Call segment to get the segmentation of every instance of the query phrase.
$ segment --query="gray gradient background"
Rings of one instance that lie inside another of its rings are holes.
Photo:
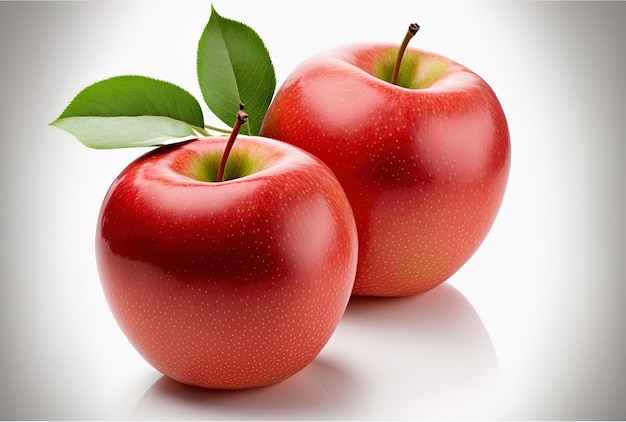
[[[200,99],[194,71],[196,43],[209,15],[210,2],[0,2],[0,234],[2,242],[0,300],[0,419],[218,419],[347,418],[370,419],[464,417],[508,419],[626,419],[625,238],[626,83],[626,2],[332,2],[214,1],[219,13],[248,23],[262,35],[274,58],[279,84],[299,61],[321,49],[348,41],[399,41],[409,20],[417,20],[423,27],[413,44],[451,57],[480,73],[497,92],[509,120],[513,149],[511,177],[504,204],[489,237],[470,261],[442,287],[420,297],[385,301],[360,300],[352,303],[333,338],[314,363],[289,380],[267,389],[229,394],[186,389],[159,376],[131,348],[112,319],[99,286],[93,255],[93,236],[98,208],[111,180],[142,150],[91,151],[60,130],[47,126],[80,89],[100,79],[121,74],[144,74],[182,85]]]

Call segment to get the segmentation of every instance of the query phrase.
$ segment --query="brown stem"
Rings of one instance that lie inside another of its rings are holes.
[[[397,85],[398,76],[403,56],[407,46],[409,42],[418,31],[419,31],[420,27],[417,23],[411,23],[406,34],[398,51],[396,62],[394,67],[392,76],[391,81],[392,84]]]
[[[243,110],[245,105],[241,103],[239,105],[239,109],[237,113],[237,119],[234,125],[221,159],[221,161],[218,169],[216,181],[219,182],[223,182],[225,169],[227,160],[240,129],[242,124],[248,121],[248,116]]]

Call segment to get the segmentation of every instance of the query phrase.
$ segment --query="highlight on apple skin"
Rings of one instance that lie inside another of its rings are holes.
[[[358,249],[356,228],[352,211],[342,187],[327,166],[311,155],[285,143],[259,137],[239,136],[228,161],[223,182],[214,182],[226,140],[222,137],[212,137],[160,147],[140,157],[125,168],[112,184],[103,202],[97,224],[96,247],[97,264],[106,298],[120,327],[139,353],[160,372],[182,383],[209,388],[236,389],[268,385],[289,377],[312,361],[328,341],[345,310],[353,288]]]
[[[503,198],[510,168],[510,140],[507,122],[502,108],[494,92],[482,78],[467,68],[445,57],[415,48],[406,49],[396,84],[390,83],[399,48],[392,44],[352,44],[319,53],[298,66],[287,78],[276,94],[263,121],[260,134],[284,141],[309,151],[327,164],[333,171],[346,191],[356,218],[359,240],[359,259],[354,291],[355,295],[396,296],[417,294],[433,288],[448,279],[475,253],[492,226]]]

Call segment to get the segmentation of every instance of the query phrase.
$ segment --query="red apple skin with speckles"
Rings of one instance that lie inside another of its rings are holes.
[[[246,157],[253,169],[244,176],[220,182],[201,181],[193,173],[203,159],[214,163],[220,157],[226,142],[226,138],[206,138],[159,148],[144,155],[129,165],[112,184],[103,202],[97,226],[96,257],[103,288],[112,312],[126,336],[142,356],[160,372],[185,384],[218,389],[238,389],[272,384],[288,377],[309,364],[327,343],[346,307],[353,287],[357,256],[357,235],[353,214],[342,187],[327,166],[314,157],[288,144],[258,137],[239,136],[229,158],[229,164]]]
[[[485,81],[467,68],[447,58],[414,48],[406,49],[398,86],[388,82],[399,46],[385,44],[373,45],[355,44],[320,53],[298,66],[288,77],[275,96],[262,124],[261,135],[285,141],[309,151],[330,166],[344,187],[354,211],[359,235],[359,258],[354,295],[397,296],[417,294],[428,290],[445,281],[469,259],[483,241],[491,227],[502,202],[510,166],[510,138],[505,115],[495,94]]]

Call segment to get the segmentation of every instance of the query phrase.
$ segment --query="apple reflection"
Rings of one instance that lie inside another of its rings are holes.
[[[477,313],[467,299],[454,287],[447,283],[420,295],[396,298],[353,297],[333,337],[319,356],[306,368],[284,381],[267,387],[235,391],[209,390],[186,386],[164,377],[159,378],[138,401],[131,415],[133,419],[199,420],[226,419],[392,419],[483,417],[498,374],[496,354],[488,334]]]

